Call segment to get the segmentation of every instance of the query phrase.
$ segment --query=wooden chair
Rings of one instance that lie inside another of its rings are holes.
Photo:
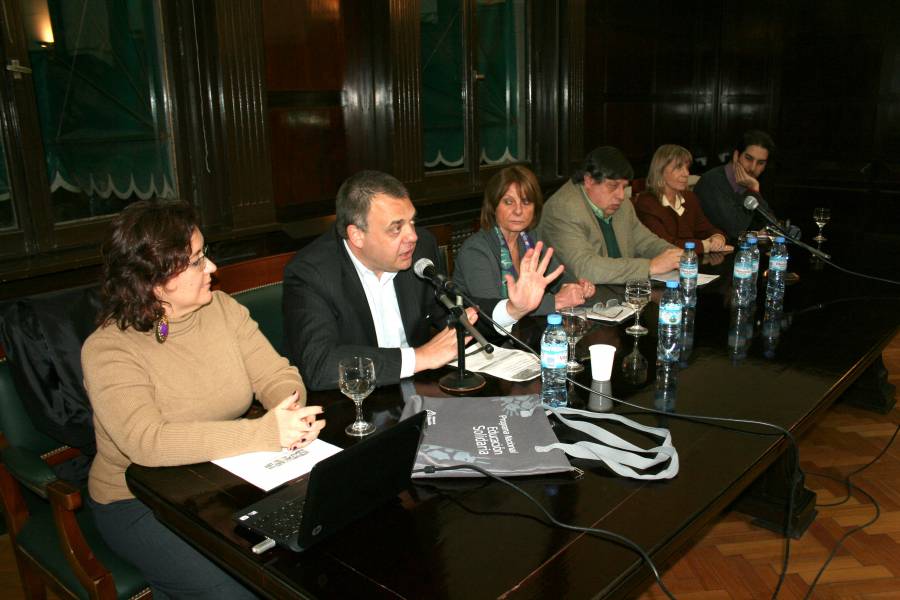
[[[241,262],[220,267],[216,272],[214,288],[229,293],[236,300],[247,307],[262,332],[278,352],[283,351],[283,319],[281,306],[283,273],[285,265],[295,255],[294,251]]]
[[[82,493],[72,485],[57,478],[51,467],[72,459],[80,454],[78,450],[63,446],[36,430],[26,412],[13,380],[9,363],[3,356],[0,360],[0,432],[0,456],[0,492],[7,526],[23,588],[27,598],[46,598],[46,587],[62,598],[112,599],[117,598],[149,598],[153,595],[138,571],[131,565],[115,555],[101,539],[89,510],[82,509]]]
[[[646,178],[637,178],[630,181],[631,189],[631,198],[633,199],[637,197],[640,193],[646,190]]]

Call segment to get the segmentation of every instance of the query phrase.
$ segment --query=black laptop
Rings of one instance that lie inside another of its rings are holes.
[[[422,411],[385,430],[378,432],[350,447],[317,463],[309,474],[295,480],[261,500],[235,513],[234,518],[239,524],[283,546],[299,552],[328,537],[375,508],[385,503],[409,486],[411,473],[425,425],[425,411]]]

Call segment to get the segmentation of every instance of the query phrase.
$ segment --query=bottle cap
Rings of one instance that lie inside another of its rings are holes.
[[[747,240],[750,245],[756,244],[759,242],[758,241],[757,237],[751,235],[751,236],[748,237]]]
[[[694,249],[696,246],[695,242],[687,241],[689,242],[685,242],[684,247],[686,249]]]
[[[667,281],[666,282],[666,286],[668,289],[672,289],[680,287],[679,286],[679,281],[669,280]]]
[[[784,243],[785,241],[785,240],[784,236],[777,236],[775,239],[776,243]]]
[[[562,316],[558,313],[550,313],[547,317],[547,323],[550,325],[560,325],[562,322]]]

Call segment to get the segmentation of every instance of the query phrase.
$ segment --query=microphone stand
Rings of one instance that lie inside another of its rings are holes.
[[[745,207],[754,210],[760,214],[769,222],[770,226],[783,236],[786,240],[810,252],[812,255],[825,260],[830,260],[830,255],[801,241],[790,236],[781,226],[771,213],[760,205],[756,197],[752,195],[745,198]],[[754,206],[747,206],[751,197],[754,201]]]
[[[469,322],[466,312],[463,307],[452,301],[444,291],[436,291],[436,298],[451,314],[457,337],[457,367],[455,371],[440,378],[438,382],[440,389],[452,394],[465,394],[479,390],[485,386],[486,380],[480,374],[468,371],[465,367],[465,338],[466,332],[482,345],[482,349],[489,354],[493,352],[493,347],[475,327]]]
[[[770,226],[783,236],[788,241],[806,250],[814,256],[821,259],[830,260],[831,256],[824,252],[788,235],[777,222],[767,217],[766,213],[762,213],[770,222]]]

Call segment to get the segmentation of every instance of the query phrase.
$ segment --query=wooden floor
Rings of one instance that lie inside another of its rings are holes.
[[[751,526],[748,517],[731,511],[700,535],[687,552],[665,567],[663,579],[670,591],[681,600],[763,599],[772,597],[782,567],[784,542],[780,535]],[[876,522],[846,540],[819,580],[811,597],[818,599],[900,599],[900,438],[900,434],[888,451],[873,465],[853,478],[853,483],[873,496],[880,506],[881,514]],[[868,463],[886,446],[900,422],[900,410],[896,407],[886,416],[837,403],[815,428],[800,440],[802,466],[807,475],[807,486],[817,493],[817,504],[835,503],[846,496],[842,483],[813,475],[817,472],[843,476]],[[855,492],[847,503],[832,507],[819,507],[819,515],[800,540],[792,540],[788,574],[778,597],[785,600],[805,598],[810,585],[837,541],[847,531],[871,519],[876,511],[864,495]],[[883,354],[891,382],[900,389],[900,338],[898,334]],[[659,587],[653,584],[639,599],[644,600],[666,598]]]
[[[663,579],[673,594],[682,600],[770,599],[781,570],[784,543],[780,536],[752,526],[744,515],[730,512],[701,534],[689,550],[665,568]],[[853,479],[854,483],[874,497],[881,506],[881,517],[872,525],[848,538],[820,579],[812,597],[819,599],[900,599],[900,439],[897,439],[886,454],[876,463]],[[802,466],[807,473],[807,486],[816,492],[821,505],[844,498],[844,485],[812,474],[818,472],[842,476],[868,463],[889,441],[900,420],[900,409],[896,408],[886,416],[854,408],[838,403],[821,422],[800,441]],[[867,498],[857,492],[847,503],[832,507],[820,507],[818,517],[801,539],[792,542],[788,575],[778,598],[787,599],[804,598],[812,582],[837,540],[848,530],[869,520],[875,512]],[[23,598],[7,534],[0,537],[0,599],[15,600]],[[899,334],[884,352],[884,361],[890,373],[890,381],[900,388],[900,338]],[[641,600],[666,598],[655,584],[640,596]]]

